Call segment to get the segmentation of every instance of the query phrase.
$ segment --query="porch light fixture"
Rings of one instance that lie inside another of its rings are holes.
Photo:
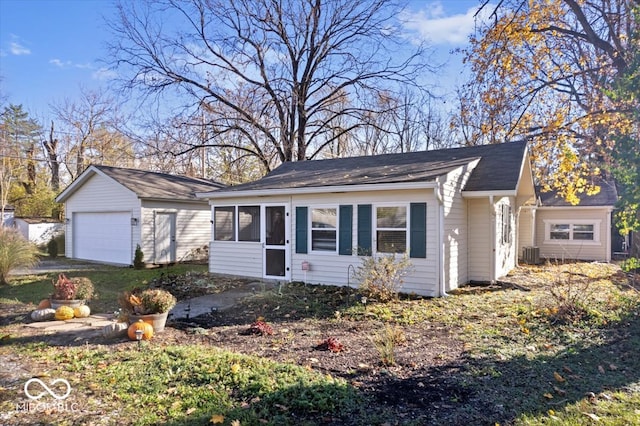
[[[131,220],[131,225],[133,226],[137,226],[138,224],[138,218],[132,217]]]

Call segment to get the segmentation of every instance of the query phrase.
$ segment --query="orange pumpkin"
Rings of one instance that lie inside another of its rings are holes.
[[[46,309],[51,308],[51,304],[49,299],[42,299],[37,306],[37,309]]]
[[[128,337],[132,340],[136,340],[136,330],[142,330],[142,340],[150,340],[154,333],[153,327],[151,324],[147,323],[140,319],[140,320],[131,324],[128,329]]]

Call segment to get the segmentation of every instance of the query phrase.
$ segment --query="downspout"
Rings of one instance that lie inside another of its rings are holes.
[[[438,179],[436,180],[437,186],[433,189],[438,203],[438,240],[437,244],[438,248],[438,262],[437,269],[438,267],[439,296],[443,297],[450,296],[446,293],[445,272],[445,249],[444,242],[445,238],[444,231],[444,204],[442,192],[442,186]]]
[[[613,208],[608,208],[607,211],[606,235],[608,236],[606,239],[606,247],[605,258],[607,263],[611,262],[612,244],[612,216]]]
[[[489,278],[491,283],[494,283],[496,279],[496,270],[495,272],[496,264],[496,235],[494,197],[493,195],[489,196],[490,229],[491,241],[492,241],[490,254],[491,258],[490,265],[491,269]]]

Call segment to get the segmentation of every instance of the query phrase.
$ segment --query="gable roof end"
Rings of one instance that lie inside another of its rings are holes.
[[[197,201],[196,193],[204,191],[213,191],[223,187],[223,184],[203,179],[135,169],[122,168],[99,165],[91,165],[56,198],[56,202],[63,202],[82,186],[89,178],[97,174],[113,180],[134,193],[141,199],[151,199],[185,201]]]

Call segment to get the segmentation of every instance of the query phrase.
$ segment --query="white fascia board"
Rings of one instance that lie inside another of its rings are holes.
[[[483,198],[492,196],[495,197],[508,197],[517,195],[517,190],[503,190],[501,191],[462,191],[463,198]]]
[[[536,210],[595,210],[605,210],[608,212],[614,211],[614,206],[584,206],[576,205],[574,206],[538,206]]]
[[[257,190],[237,191],[222,192],[216,191],[201,193],[196,193],[197,198],[216,199],[255,197],[260,197],[286,195],[312,194],[331,193],[341,193],[394,190],[429,189],[435,188],[438,185],[433,181],[427,182],[419,182],[399,183],[377,184],[350,185],[313,187],[291,188]]]
[[[160,202],[183,203],[193,203],[207,205],[206,200],[198,199],[183,199],[167,198],[163,198],[143,197],[145,198],[140,198],[141,201],[154,202]]]

